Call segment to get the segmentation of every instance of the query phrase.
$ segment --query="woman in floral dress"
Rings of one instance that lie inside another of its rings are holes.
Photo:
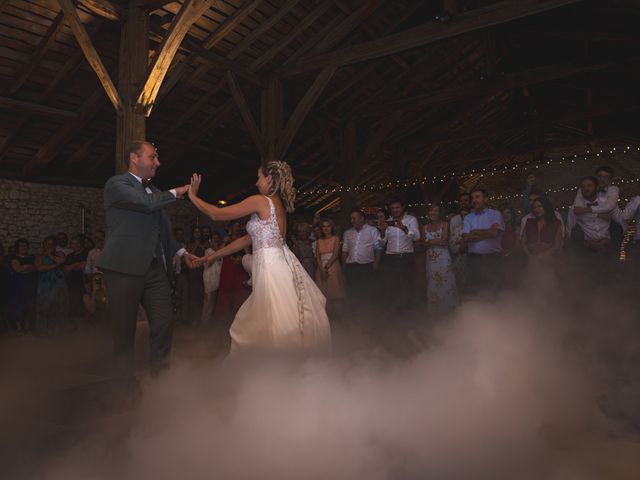
[[[428,211],[429,223],[424,226],[423,238],[426,248],[427,303],[430,315],[435,316],[445,315],[458,305],[458,294],[454,272],[448,246],[449,224],[441,218],[439,205],[432,205]]]

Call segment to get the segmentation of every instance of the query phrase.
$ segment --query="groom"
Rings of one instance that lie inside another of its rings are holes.
[[[151,374],[155,377],[168,362],[172,343],[173,321],[169,279],[174,255],[182,256],[186,253],[173,239],[170,221],[163,208],[181,198],[188,192],[189,185],[177,187],[168,191],[161,191],[150,183],[160,165],[156,149],[150,142],[141,141],[132,143],[128,151],[128,172],[111,177],[105,184],[104,190],[107,230],[106,242],[97,266],[102,270],[108,297],[108,312],[111,324],[117,369],[123,376],[132,378],[134,373],[134,347],[136,323],[139,304],[143,306],[148,318],[150,338]]]

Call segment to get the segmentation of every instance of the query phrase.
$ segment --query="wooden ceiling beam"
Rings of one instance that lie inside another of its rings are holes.
[[[0,96],[0,109],[5,109],[13,111],[32,113],[48,117],[63,119],[67,120],[76,118],[79,116],[74,112],[68,111],[56,108],[46,106],[41,104],[24,101],[2,96]]]
[[[243,120],[261,156],[264,157],[265,153],[265,148],[261,133],[257,125],[244,95],[240,86],[237,82],[232,72],[228,71],[225,73],[225,77],[233,97],[240,111]]]
[[[9,90],[9,94],[12,95],[16,93],[22,86],[40,62],[45,54],[54,43],[57,35],[63,24],[64,15],[61,11],[55,18],[27,63],[22,66],[18,71],[15,80],[13,81]]]
[[[177,0],[133,0],[135,6],[147,10],[155,10],[160,9],[171,3],[173,3]]]
[[[77,50],[65,63],[62,68],[58,70],[55,76],[44,91],[37,97],[35,103],[44,104],[50,99],[57,90],[59,86],[63,82],[79,68],[83,60],[84,56],[82,50]],[[9,131],[0,145],[0,162],[2,161],[6,152],[9,148],[13,140],[18,133],[28,122],[31,117],[29,113],[25,113],[14,119],[11,130]],[[101,25],[98,23],[92,27],[89,33],[91,37],[99,31]]]
[[[10,0],[0,0],[0,13],[1,15],[3,11],[5,7],[6,7]]]
[[[37,174],[53,160],[64,146],[81,130],[86,127],[87,123],[97,114],[104,104],[104,96],[100,88],[91,95],[80,109],[76,118],[71,121],[65,123],[56,133],[52,135],[31,160],[25,165],[24,170],[25,175],[30,176]]]
[[[464,85],[449,87],[424,94],[404,98],[388,102],[382,104],[378,102],[360,113],[364,115],[383,115],[390,111],[401,110],[412,111],[462,100],[472,97],[486,95],[503,90],[508,90],[525,86],[543,83],[595,71],[607,70],[615,67],[638,63],[640,57],[619,62],[606,61],[600,62],[583,62],[570,65],[552,65],[510,75],[491,81],[485,81],[475,82]]]
[[[181,127],[204,105],[206,105],[213,96],[223,89],[227,83],[225,79],[223,78],[207,91],[204,96],[200,97],[197,101],[192,103],[176,120],[171,122],[170,126],[166,133],[171,134],[177,131]]]
[[[258,7],[263,0],[246,0],[235,12],[223,21],[217,29],[213,32],[202,42],[202,46],[206,49],[210,49],[220,41],[238,25]]]
[[[470,127],[463,130],[447,134],[443,132],[429,136],[420,136],[420,142],[411,142],[404,138],[403,142],[408,148],[433,143],[445,144],[462,142],[481,139],[483,140],[517,131],[526,131],[534,128],[547,127],[555,124],[578,121],[618,113],[635,111],[639,108],[640,103],[631,99],[623,99],[585,110],[542,115],[532,121],[525,124],[515,125],[496,124],[480,128]]]
[[[336,67],[329,66],[323,69],[298,104],[289,119],[278,141],[276,150],[279,157],[284,158],[294,138],[307,115],[335,73]]]
[[[340,66],[356,63],[380,57],[387,56],[465,33],[492,26],[553,9],[575,3],[580,0],[523,0],[515,2],[509,0],[496,3],[489,6],[468,11],[459,15],[451,23],[431,23],[406,30],[402,32],[341,49],[328,53],[305,58],[296,63],[276,69],[272,74],[284,78],[299,75],[331,65]]]
[[[136,109],[143,112],[148,117],[151,112],[161,85],[172,61],[182,41],[193,23],[203,15],[212,5],[217,0],[186,0],[183,4],[167,32],[149,69],[146,80],[137,98]]]
[[[100,82],[115,109],[117,113],[122,113],[123,103],[117,90],[110,76],[98,54],[77,12],[72,0],[57,0],[64,13],[65,19],[69,25],[88,62],[97,75]]]
[[[275,14],[268,17],[265,21],[261,23],[259,27],[253,30],[241,41],[234,47],[227,57],[231,60],[235,59],[251,45],[258,38],[264,33],[270,29],[275,25],[291,10],[298,4],[300,0],[288,0]]]
[[[322,1],[317,5],[313,11],[304,18],[287,34],[277,43],[270,48],[261,56],[254,61],[250,66],[250,71],[254,72],[258,70],[272,59],[301,34],[312,24],[315,22],[331,8],[332,4],[327,1]]]
[[[81,5],[91,12],[101,17],[114,22],[122,22],[124,18],[122,7],[107,0],[79,0],[79,4]]]
[[[261,85],[262,83],[261,79],[255,74],[253,70],[248,69],[226,57],[217,54],[205,48],[193,39],[187,38],[183,43],[184,48],[194,53],[209,64],[223,69],[231,71],[240,77],[256,85]]]
[[[376,11],[382,4],[386,3],[385,0],[370,0],[365,2],[357,9],[348,15],[342,22],[329,32],[324,39],[317,43],[311,50],[311,54],[317,54],[325,52],[337,45],[341,41],[350,33],[356,29],[365,19]]]

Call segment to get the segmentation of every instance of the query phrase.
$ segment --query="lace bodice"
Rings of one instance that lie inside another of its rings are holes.
[[[269,203],[270,209],[269,218],[265,220],[261,220],[256,213],[252,214],[250,220],[247,222],[246,229],[252,240],[252,245],[254,251],[264,248],[275,247],[282,247],[283,241],[277,219],[275,207],[271,198],[265,196]]]

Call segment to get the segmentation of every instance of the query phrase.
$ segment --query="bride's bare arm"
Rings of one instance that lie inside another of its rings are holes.
[[[204,264],[205,262],[209,265],[213,264],[216,260],[232,254],[244,249],[251,245],[251,237],[247,234],[237,239],[226,246],[216,251],[212,254],[202,258],[194,261],[195,263]]]
[[[194,174],[192,180],[189,192],[189,198],[195,207],[210,218],[217,221],[227,221],[242,218],[258,211],[266,207],[266,203],[263,196],[255,195],[247,198],[239,203],[222,208],[217,207],[201,199],[197,196],[201,180],[200,175]]]

